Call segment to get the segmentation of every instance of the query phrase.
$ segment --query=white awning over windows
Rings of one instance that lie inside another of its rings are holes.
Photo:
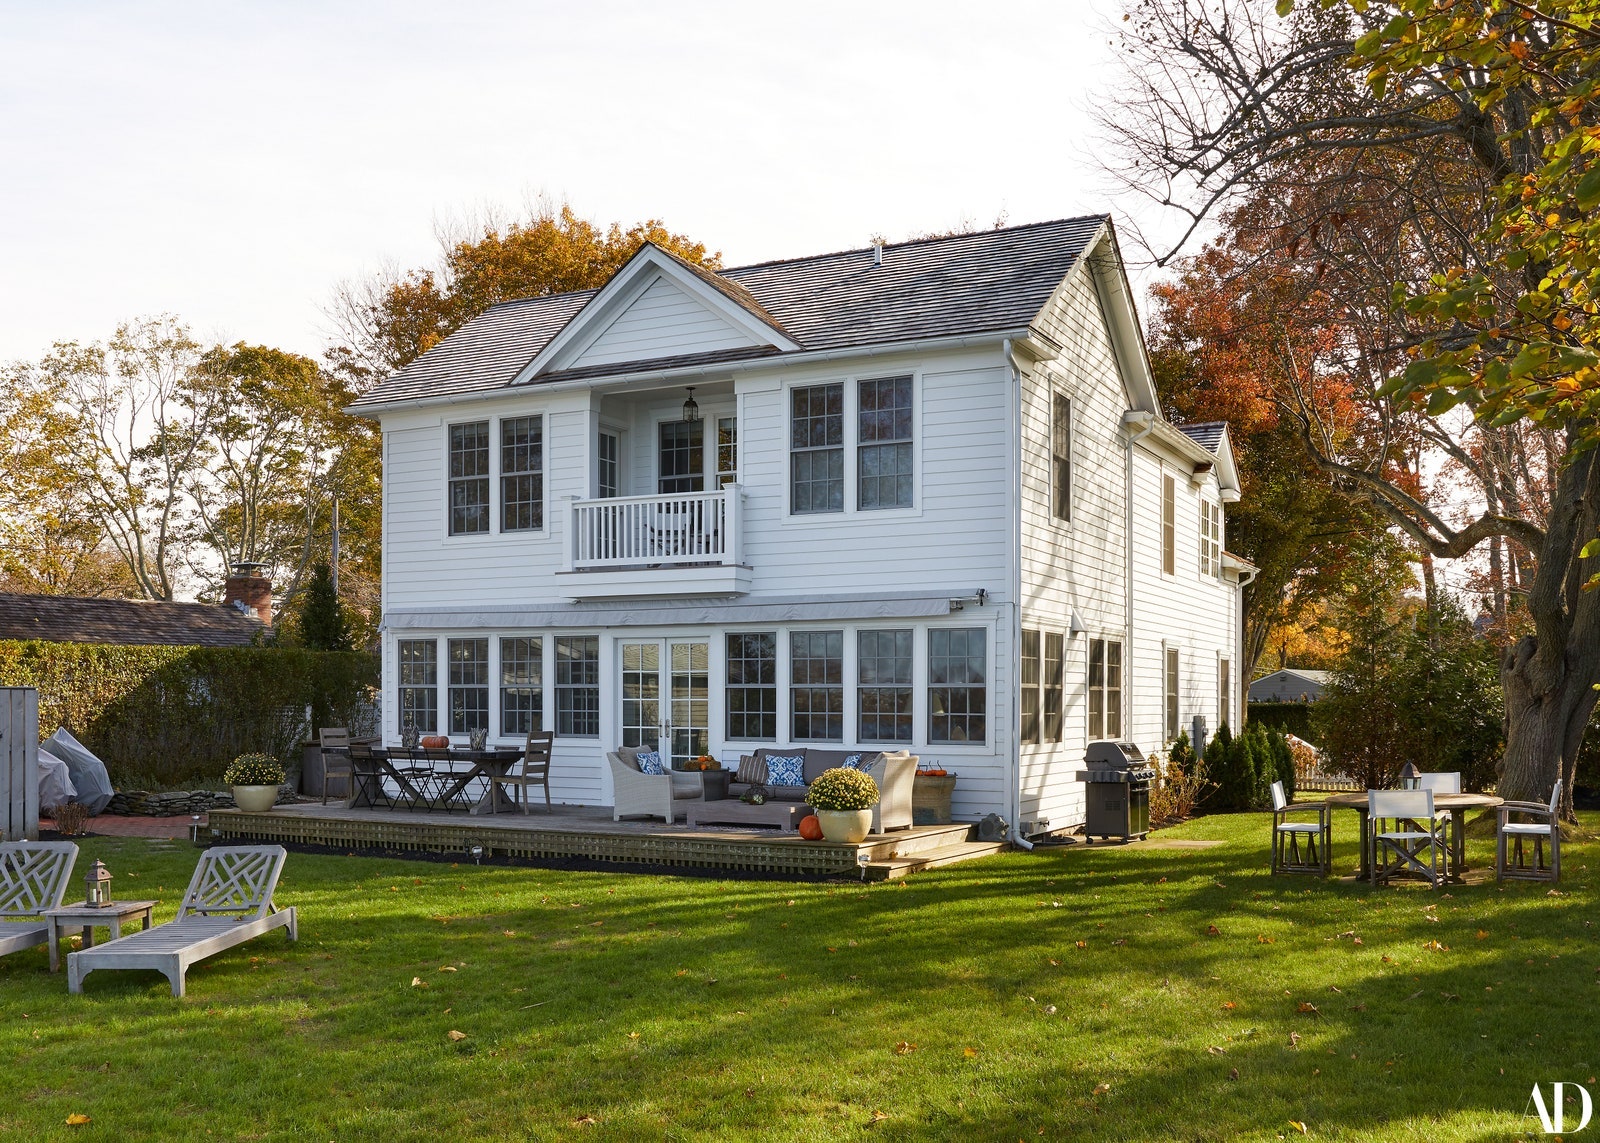
[[[948,615],[962,608],[977,610],[973,590],[954,589],[945,593],[871,594],[823,599],[773,598],[750,600],[606,604],[501,605],[446,609],[429,608],[395,609],[386,612],[382,623],[386,630],[542,629],[724,625],[738,626],[805,621],[899,619]]]

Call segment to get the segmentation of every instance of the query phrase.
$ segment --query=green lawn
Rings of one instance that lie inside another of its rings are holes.
[[[182,1002],[156,974],[96,972],[79,998],[47,971],[43,947],[0,958],[0,1138],[498,1139],[831,1138],[868,1129],[886,1137],[939,1140],[1299,1138],[1293,1120],[1323,1139],[1503,1139],[1540,1133],[1524,1114],[1533,1082],[1588,1081],[1600,1070],[1600,973],[1591,872],[1600,844],[1571,844],[1558,896],[1541,884],[1481,885],[1440,892],[1268,876],[1265,816],[1205,818],[1157,837],[1223,841],[1212,848],[1046,849],[991,858],[879,886],[726,881],[291,854],[278,899],[301,909],[298,946],[276,933],[194,968]],[[188,847],[99,838],[84,843],[78,873],[96,856],[111,867],[118,897],[160,896],[169,918],[196,860]],[[1339,815],[1336,870],[1353,864],[1353,815]],[[1473,842],[1473,860],[1489,861],[1489,843]]]

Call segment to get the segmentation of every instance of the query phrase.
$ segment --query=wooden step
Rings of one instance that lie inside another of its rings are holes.
[[[1005,842],[960,842],[906,856],[870,863],[864,869],[867,880],[890,880],[904,877],[909,874],[998,853],[1008,848]]]
[[[940,848],[968,840],[973,827],[968,823],[951,823],[946,825],[914,827],[908,830],[897,830],[878,835],[870,835],[855,847],[857,854],[865,852],[872,861],[885,860]]]

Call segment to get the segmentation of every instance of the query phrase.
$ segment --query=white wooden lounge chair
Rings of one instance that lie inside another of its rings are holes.
[[[69,842],[24,842],[0,843],[0,920],[0,955],[47,943],[49,927],[43,916],[44,911],[60,906],[78,854],[78,846]]]
[[[271,898],[286,858],[286,851],[280,846],[213,847],[204,853],[173,921],[68,955],[68,985],[70,993],[82,993],[84,976],[97,969],[147,969],[166,974],[175,997],[184,996],[186,971],[194,963],[277,928],[287,928],[289,940],[297,940],[297,920],[294,906],[278,912]]]

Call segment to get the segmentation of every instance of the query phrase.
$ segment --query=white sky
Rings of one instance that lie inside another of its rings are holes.
[[[1115,200],[1094,159],[1095,129],[1088,109],[1111,81],[1107,24],[1122,13],[1117,0],[988,3],[719,3],[367,2],[185,3],[0,1],[0,361],[36,357],[58,339],[101,339],[123,318],[169,311],[187,320],[201,337],[259,342],[314,354],[329,340],[323,309],[335,284],[393,262],[406,267],[435,260],[435,226],[488,207],[515,214],[540,191],[567,198],[581,214],[602,221],[657,218],[723,252],[727,265],[863,245],[875,230],[894,238],[1007,212],[1013,224],[1137,205]]]

